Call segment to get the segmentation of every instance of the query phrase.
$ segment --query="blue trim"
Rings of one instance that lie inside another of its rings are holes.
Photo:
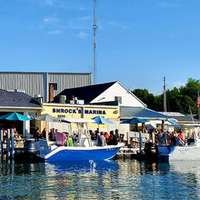
[[[103,160],[112,159],[117,153],[121,147],[120,146],[116,148],[107,148],[99,149],[83,150],[67,149],[59,148],[62,150],[58,151],[53,151],[49,154],[47,154],[45,160],[48,161],[74,161],[93,160],[99,161]],[[51,153],[55,152],[52,156],[48,157],[48,155],[53,154]]]

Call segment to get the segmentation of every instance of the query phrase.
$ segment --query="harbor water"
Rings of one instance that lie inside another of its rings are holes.
[[[132,160],[134,159],[117,159],[117,160],[98,162],[91,161],[87,162],[49,163],[17,163],[13,161],[9,162],[4,161],[0,162],[0,183],[1,187],[0,192],[0,199],[35,199],[106,199],[188,199],[200,199],[200,161],[194,161],[151,162]]]

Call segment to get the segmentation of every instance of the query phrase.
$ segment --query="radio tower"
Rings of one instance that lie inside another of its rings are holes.
[[[96,72],[97,70],[96,59],[96,31],[98,27],[98,0],[93,0],[93,25],[94,39],[93,54],[93,81],[95,85],[96,83],[97,76]],[[96,11],[97,13],[97,18],[96,15]]]

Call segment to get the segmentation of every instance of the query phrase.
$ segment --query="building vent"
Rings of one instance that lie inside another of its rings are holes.
[[[115,96],[115,101],[116,101],[120,104],[122,104],[122,97],[118,96]]]
[[[25,93],[25,90],[23,89],[17,89],[13,90],[16,92],[20,92]]]
[[[65,104],[66,102],[67,97],[64,95],[60,95],[59,98],[59,103]]]

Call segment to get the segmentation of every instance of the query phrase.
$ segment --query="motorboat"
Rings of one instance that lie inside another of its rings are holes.
[[[37,156],[41,159],[45,161],[84,161],[91,160],[98,161],[109,160],[113,158],[117,153],[123,145],[123,143],[119,143],[116,145],[112,145],[96,146],[94,142],[92,141],[87,127],[87,131],[83,133],[79,132],[77,139],[77,142],[74,143],[73,146],[65,146],[66,140],[66,138],[65,133],[59,132],[56,133],[56,141],[51,141],[40,139],[37,143],[36,141],[37,147]],[[76,123],[80,125],[80,123],[84,123],[86,124],[91,122],[92,121],[88,119],[82,120],[84,119],[78,119],[76,120],[73,118],[70,119],[72,120],[66,119],[63,120],[67,123]]]
[[[186,139],[179,142],[179,144],[175,145],[154,145],[149,143],[145,145],[145,149],[144,149],[146,157],[149,158],[156,158],[166,160],[200,160],[200,139],[198,134],[199,134],[200,129],[199,124],[190,124],[185,125],[183,124],[178,126],[182,127],[181,128],[189,130],[188,137],[189,139]],[[193,138],[190,138],[191,134]]]

